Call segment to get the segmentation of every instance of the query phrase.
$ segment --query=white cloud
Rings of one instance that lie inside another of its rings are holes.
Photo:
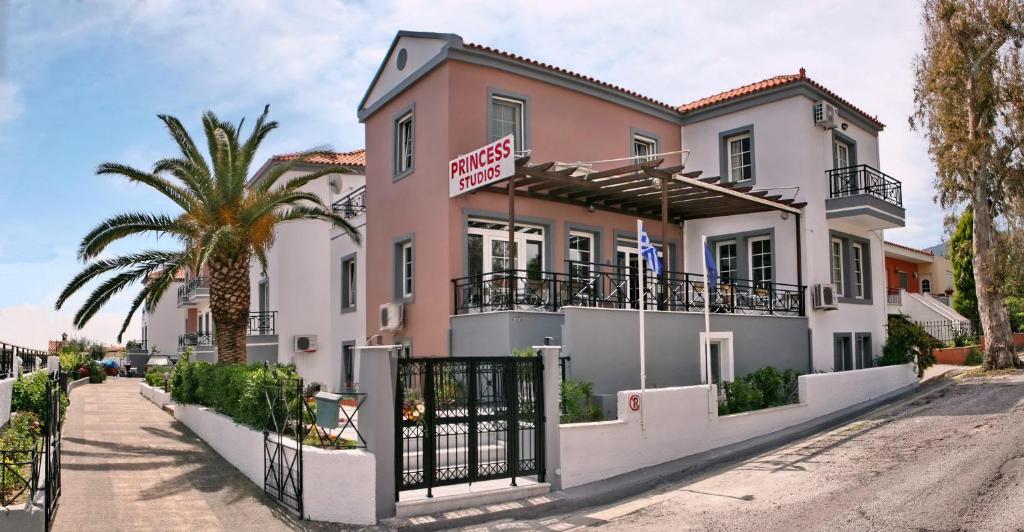
[[[0,125],[16,120],[24,111],[24,107],[19,97],[18,87],[14,82],[0,80]]]
[[[116,344],[116,336],[124,320],[124,315],[113,312],[98,312],[83,330],[76,330],[72,324],[73,311],[69,309],[62,311],[56,311],[44,305],[16,305],[7,307],[0,307],[0,340],[31,349],[47,349],[47,341],[60,339],[63,332],[73,337],[85,337],[110,345]],[[125,334],[124,341],[138,337],[142,328],[137,314]]]

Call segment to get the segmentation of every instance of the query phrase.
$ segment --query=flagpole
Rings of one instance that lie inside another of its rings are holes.
[[[702,235],[702,254],[705,258],[702,262],[703,266],[704,284],[705,289],[704,306],[705,338],[703,354],[706,373],[706,383],[708,386],[708,415],[711,416],[712,412],[711,402],[712,390],[711,386],[712,372],[710,349],[711,340],[710,333],[710,308],[711,286],[709,282],[708,269],[706,256],[707,252],[707,239],[706,235]]]
[[[637,218],[637,277],[639,297],[639,329],[640,363],[641,399],[640,417],[641,425],[641,429],[645,431],[644,422],[646,379],[645,342],[645,289],[643,280],[646,269],[642,247],[643,221]]]

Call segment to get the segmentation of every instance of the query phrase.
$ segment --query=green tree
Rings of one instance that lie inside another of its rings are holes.
[[[55,304],[59,310],[72,295],[88,283],[109,274],[88,297],[74,317],[74,325],[81,329],[112,296],[131,285],[142,284],[120,329],[118,342],[138,308],[153,309],[182,269],[197,272],[207,268],[210,276],[210,304],[214,323],[219,362],[244,362],[246,358],[246,334],[250,304],[250,264],[254,258],[265,271],[276,227],[289,221],[313,219],[326,221],[342,228],[358,243],[358,233],[345,219],[336,215],[317,195],[302,188],[311,182],[328,174],[349,173],[346,168],[334,167],[284,178],[324,151],[309,151],[294,160],[273,167],[257,182],[249,184],[249,170],[261,143],[279,124],[267,120],[269,106],[261,113],[247,139],[241,136],[244,120],[236,126],[220,119],[209,110],[202,116],[207,152],[205,157],[177,118],[159,115],[180,151],[179,156],[158,160],[149,172],[121,164],[102,163],[96,173],[125,176],[130,182],[145,184],[172,201],[179,212],[170,215],[139,212],[122,213],[104,221],[82,238],[78,257],[88,265],[66,285]],[[171,250],[146,250],[109,258],[98,258],[110,243],[139,234],[171,236],[181,247]]]
[[[973,264],[973,238],[972,234],[973,218],[972,211],[968,209],[961,215],[949,242],[949,258],[953,268],[954,284],[955,291],[953,296],[952,307],[959,313],[970,320],[973,324],[977,324],[979,319]]]
[[[1004,285],[1001,271],[1000,248],[1006,239],[1000,235],[997,220],[1018,220],[1023,206],[1019,202],[1024,185],[1020,148],[1019,126],[1024,125],[1024,76],[1021,66],[1021,46],[1024,39],[1024,7],[1019,0],[924,0],[923,11],[924,51],[915,58],[915,112],[911,119],[912,126],[923,129],[929,144],[929,152],[937,168],[936,186],[940,203],[947,208],[966,204],[973,212],[973,264],[980,322],[986,339],[985,369],[1020,366],[1012,346],[1012,337],[1004,300]]]

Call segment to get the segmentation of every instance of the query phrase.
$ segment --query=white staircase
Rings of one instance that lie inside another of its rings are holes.
[[[941,301],[927,294],[914,293],[901,289],[897,297],[889,297],[887,308],[889,314],[902,314],[908,317],[911,321],[920,323],[933,324],[940,322],[946,322],[950,323],[949,331],[936,333],[929,330],[938,340],[949,341],[953,340],[953,326],[966,328],[970,326],[969,320]]]

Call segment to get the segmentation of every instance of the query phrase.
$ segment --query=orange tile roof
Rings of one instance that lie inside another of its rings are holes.
[[[366,163],[366,152],[365,148],[346,152],[333,152],[329,155],[317,155],[309,158],[307,162],[311,164],[349,166],[357,166],[364,167]],[[271,160],[278,161],[287,161],[294,160],[300,157],[303,153],[291,153],[272,156]]]
[[[677,110],[674,106],[668,104],[622,87],[602,81],[592,77],[549,64],[512,53],[500,50],[487,46],[474,43],[464,43],[465,47],[479,50],[496,55],[522,62],[557,72],[613,90],[642,100],[655,105],[663,107],[670,110]]]
[[[931,256],[933,256],[934,252],[930,250],[926,250],[915,248],[901,244],[890,241],[884,241],[885,244],[904,249],[920,253]]]
[[[883,123],[879,121],[877,117],[869,115],[835,93],[809,78],[804,68],[800,68],[799,73],[795,74],[780,75],[719,93],[714,95],[699,99],[680,106],[677,109],[684,114],[725,102],[733,100],[770,89],[803,81],[816,88],[859,114],[872,123],[881,128],[885,127]]]

